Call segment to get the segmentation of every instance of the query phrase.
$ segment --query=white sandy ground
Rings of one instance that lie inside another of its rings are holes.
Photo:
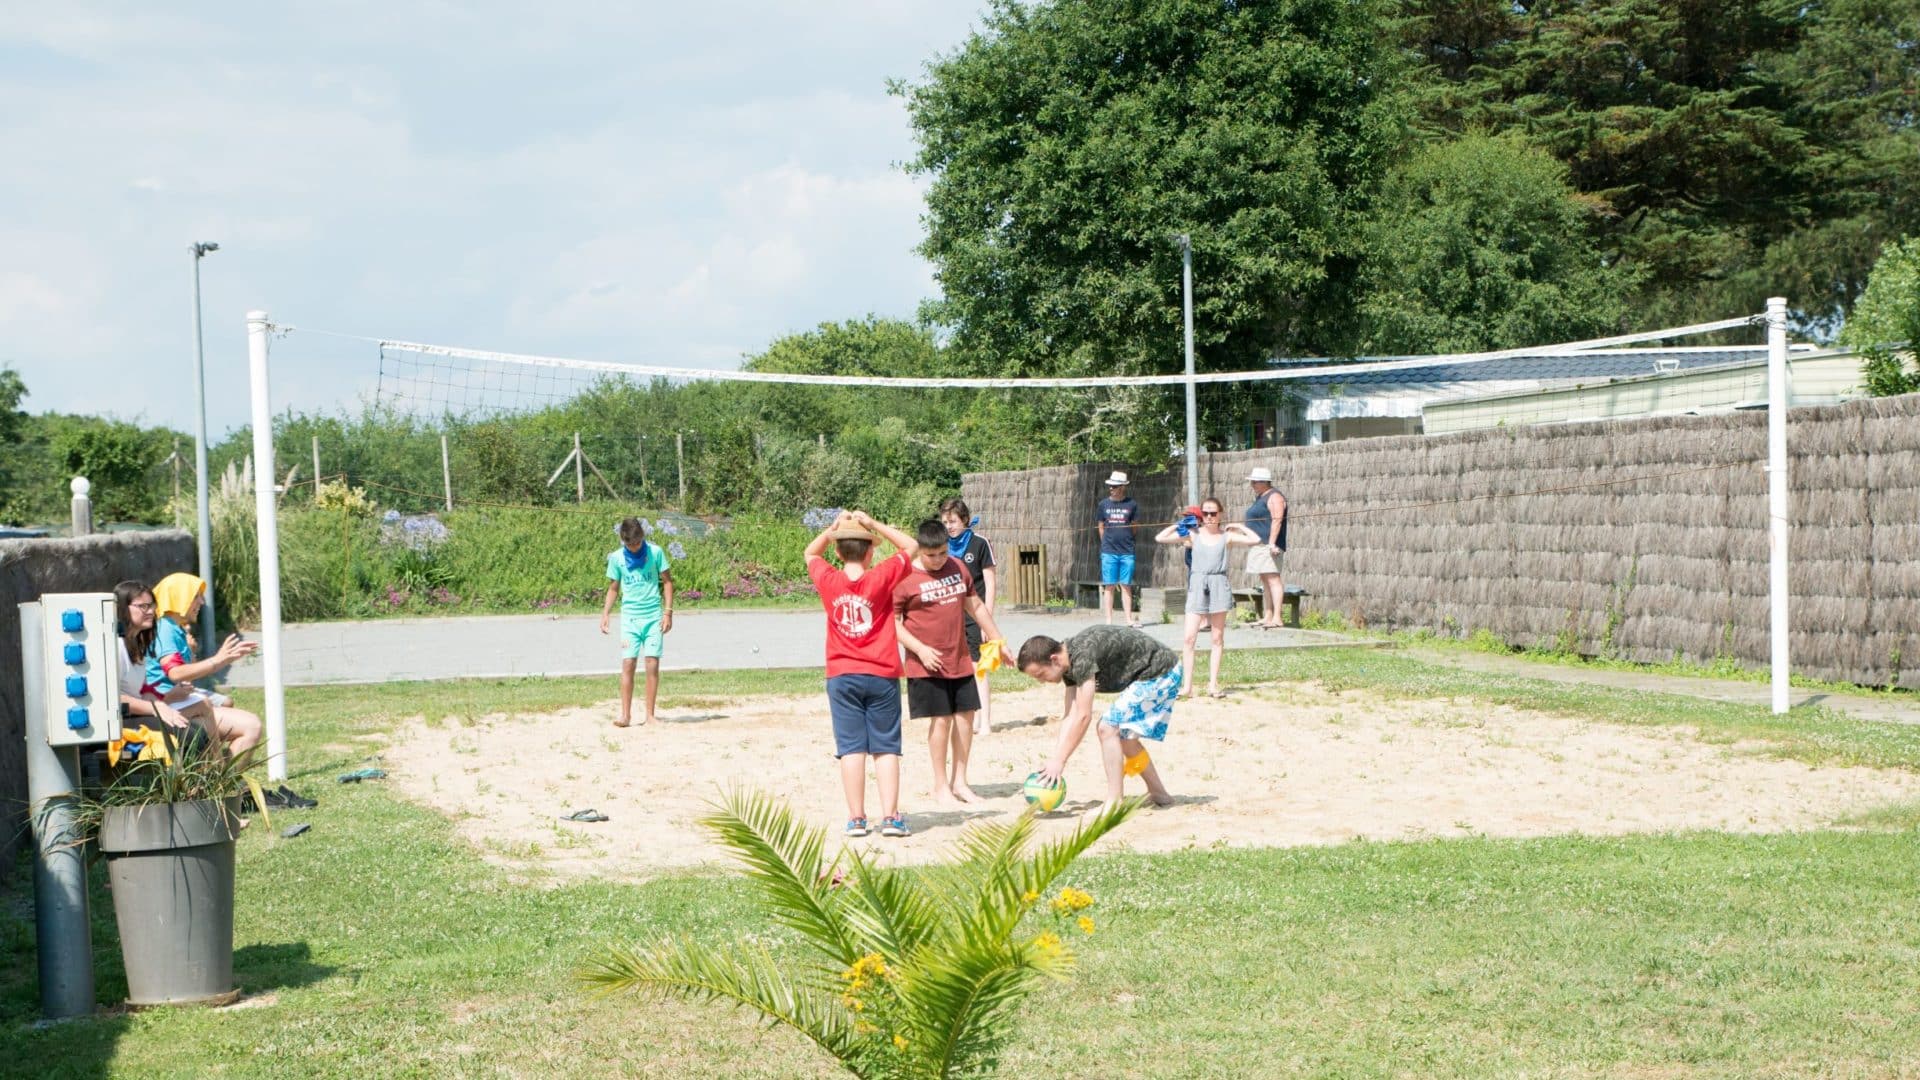
[[[1167,741],[1151,751],[1178,804],[1165,810],[1143,809],[1097,850],[1163,851],[1224,846],[1286,846],[1475,835],[1515,837],[1702,829],[1757,833],[1816,829],[1876,806],[1920,797],[1920,776],[1896,770],[1812,766],[1765,756],[1759,745],[1709,745],[1685,728],[1602,723],[1466,702],[1397,698],[1290,683],[1234,692],[1226,699],[1179,703]],[[726,856],[694,822],[730,785],[751,785],[788,799],[807,819],[838,834],[845,817],[823,694],[815,697],[747,697],[667,710],[655,725],[616,730],[613,703],[543,715],[416,718],[382,751],[382,763],[405,797],[446,813],[488,859],[538,877],[630,877],[724,861]],[[932,806],[925,721],[907,721],[902,800],[914,837],[852,841],[906,863],[937,858],[970,820],[1004,820],[1024,809],[1019,783],[1047,757],[1059,727],[1037,719],[1060,706],[1059,689],[995,695],[995,732],[976,737],[971,779],[985,803],[959,810]],[[1069,766],[1067,805],[1042,819],[1041,836],[1067,831],[1106,790],[1091,733]],[[562,814],[594,807],[611,819],[597,825],[560,821]],[[878,824],[879,806],[870,793],[868,815]]]

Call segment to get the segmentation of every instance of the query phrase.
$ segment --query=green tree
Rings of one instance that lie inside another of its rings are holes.
[[[997,374],[1104,374],[1178,371],[1181,366],[1181,257],[1174,234],[1193,237],[1198,361],[1211,371],[1263,362],[1274,351],[1325,350],[1352,308],[1348,280],[1358,256],[1361,219],[1388,152],[1403,136],[1400,105],[1391,90],[1398,57],[1383,42],[1379,6],[1345,0],[1223,4],[1217,0],[1064,0],[1043,4],[996,0],[969,41],[930,65],[922,81],[895,86],[906,101],[920,148],[909,168],[929,177],[924,254],[934,263],[943,296],[926,314],[952,331],[948,356],[956,369]],[[1163,449],[1178,404],[1135,394],[1111,423],[1084,432],[1082,451]],[[1073,431],[1098,412],[1074,394],[1023,402],[1036,430]]]
[[[0,368],[0,523],[18,523],[24,521],[28,511],[14,488],[15,479],[12,466],[19,453],[18,448],[23,441],[28,417],[19,407],[28,392],[22,377],[10,367]]]
[[[527,440],[520,437],[513,422],[505,419],[489,419],[481,421],[451,425],[449,434],[460,479],[460,491],[463,498],[505,503],[536,504],[546,499],[545,479],[549,472],[529,457]]]
[[[131,423],[74,416],[52,443],[57,458],[69,474],[89,478],[96,519],[148,521],[156,517],[160,505],[148,475],[161,458],[154,436]]]
[[[1518,132],[1568,165],[1573,185],[1600,209],[1600,244],[1610,263],[1638,270],[1642,284],[1632,306],[1640,322],[1669,323],[1758,310],[1767,296],[1785,294],[1811,319],[1831,319],[1857,296],[1879,244],[1920,225],[1920,140],[1912,109],[1920,79],[1920,6],[1909,0],[1586,0],[1511,4],[1474,0],[1400,0],[1402,40],[1421,65],[1420,100],[1424,125],[1437,133]]]
[[[1920,391],[1920,369],[1910,362],[1914,349],[1920,349],[1920,235],[1886,245],[1863,294],[1841,331],[1840,343],[1862,351],[1866,357],[1865,374],[1869,393],[1879,397]]]
[[[1360,274],[1360,351],[1375,353],[1455,352],[1512,347],[1596,336],[1619,329],[1632,276],[1607,265],[1588,234],[1594,209],[1567,186],[1565,166],[1514,136],[1471,135],[1427,147],[1389,176],[1368,228],[1367,255]]]

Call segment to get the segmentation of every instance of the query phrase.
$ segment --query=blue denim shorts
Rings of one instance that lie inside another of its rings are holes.
[[[899,680],[864,674],[849,674],[829,678],[826,682],[837,758],[850,754],[899,755],[901,751],[901,696]]]
[[[1135,556],[1131,554],[1119,554],[1103,552],[1101,556],[1101,584],[1106,585],[1130,585],[1133,579]]]

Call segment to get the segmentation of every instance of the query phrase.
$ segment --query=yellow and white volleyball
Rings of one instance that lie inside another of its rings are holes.
[[[1064,779],[1050,782],[1037,771],[1029,775],[1023,786],[1023,794],[1028,803],[1035,806],[1042,812],[1050,812],[1058,808],[1064,801],[1066,793]]]

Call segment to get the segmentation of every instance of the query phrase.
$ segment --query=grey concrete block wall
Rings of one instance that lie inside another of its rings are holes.
[[[123,579],[155,582],[170,572],[195,570],[197,556],[192,535],[179,529],[153,532],[96,535],[74,539],[0,540],[0,659],[0,880],[13,869],[15,854],[27,835],[23,689],[21,685],[21,637],[18,604],[33,601],[45,593],[108,591]]]

